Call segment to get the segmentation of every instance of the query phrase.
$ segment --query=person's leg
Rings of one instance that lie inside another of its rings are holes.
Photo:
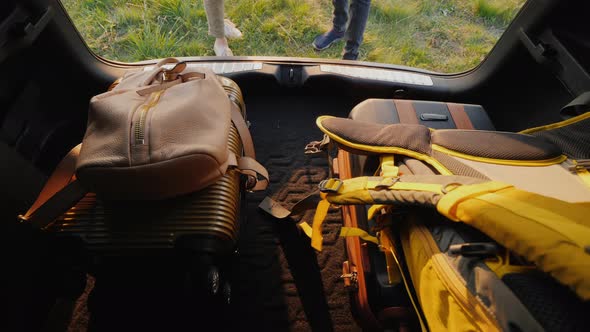
[[[334,7],[333,14],[333,30],[343,33],[346,31],[349,17],[349,0],[333,0],[332,2]]]
[[[333,14],[333,25],[332,29],[325,33],[321,35],[317,36],[312,44],[315,49],[319,51],[327,48],[337,41],[344,37],[347,26],[348,21],[349,5],[349,0],[332,0],[333,6],[334,7]]]
[[[362,42],[369,14],[370,4],[371,0],[351,0],[350,13],[350,21],[346,32],[347,40],[346,44],[344,48],[343,59],[354,60],[358,59],[359,49]]]
[[[224,25],[224,0],[204,0],[204,5],[208,23],[209,29],[209,35],[210,35],[216,38],[214,46],[214,51],[217,56],[232,56],[233,54],[229,48],[227,40],[225,36]]]
[[[216,38],[225,38],[224,29],[224,0],[204,0],[204,5],[208,23],[209,29],[209,35],[210,35]]]

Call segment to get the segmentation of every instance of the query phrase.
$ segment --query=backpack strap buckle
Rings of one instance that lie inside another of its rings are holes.
[[[319,188],[320,192],[327,193],[337,193],[342,186],[344,182],[342,180],[335,178],[329,178],[331,179],[324,180],[319,183]]]
[[[313,141],[306,145],[304,150],[305,150],[304,154],[316,154],[325,151],[327,145],[328,146],[330,142],[330,140],[329,136],[325,135],[321,141]]]

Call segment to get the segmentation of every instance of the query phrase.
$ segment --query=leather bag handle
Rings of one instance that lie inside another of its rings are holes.
[[[166,58],[158,63],[152,74],[141,84],[148,87],[136,91],[141,97],[155,92],[167,89],[175,85],[197,79],[205,79],[206,75],[200,72],[190,72],[182,74],[182,73],[187,67],[186,62],[173,58]],[[173,68],[169,69],[163,68],[163,66],[171,63],[175,64]],[[158,81],[162,84],[153,84],[154,81]]]

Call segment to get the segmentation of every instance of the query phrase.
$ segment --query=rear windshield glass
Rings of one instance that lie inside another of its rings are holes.
[[[409,66],[445,73],[461,72],[475,67],[484,59],[526,0],[278,0],[130,0],[61,0],[75,24],[91,49],[97,54],[108,59],[129,62],[172,56],[209,56],[220,55],[309,57],[359,60]]]

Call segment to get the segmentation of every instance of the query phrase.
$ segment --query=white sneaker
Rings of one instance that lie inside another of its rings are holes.
[[[216,44],[214,44],[214,51],[217,57],[218,56],[233,56],[233,53],[229,47],[230,46],[220,46]]]
[[[228,19],[224,19],[224,33],[227,38],[232,39],[238,39],[242,38],[243,34],[242,33],[236,26],[233,22]]]

